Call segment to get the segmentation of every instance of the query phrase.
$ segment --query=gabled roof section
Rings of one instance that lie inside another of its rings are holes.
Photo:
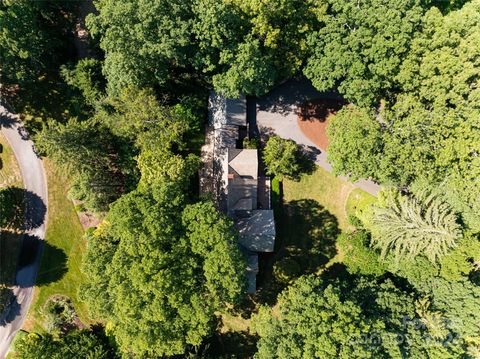
[[[209,100],[209,116],[210,124],[214,126],[214,128],[219,128],[227,125],[242,126],[246,126],[247,122],[246,111],[246,99],[243,95],[237,99],[226,98],[221,95],[214,92],[211,92]]]
[[[241,214],[237,212],[237,219],[235,225],[240,234],[240,238],[239,243],[244,247],[250,251],[257,252],[273,252],[276,234],[273,210],[255,210],[251,211],[245,211],[245,213]]]
[[[256,149],[228,149],[228,155],[229,165],[234,173],[242,177],[247,177],[255,179],[258,177],[258,153]]]

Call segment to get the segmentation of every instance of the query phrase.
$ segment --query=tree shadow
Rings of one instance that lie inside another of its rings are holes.
[[[13,322],[16,317],[20,314],[21,307],[16,298],[13,292],[10,288],[0,288],[0,295],[0,327],[7,325],[9,323]]]
[[[315,273],[331,259],[336,255],[336,241],[340,232],[337,219],[314,199],[303,199],[289,202],[284,205],[276,221],[277,233],[275,247],[276,255],[270,258],[264,257],[260,260],[259,289],[258,297],[261,302],[268,303],[274,303],[279,292],[294,279],[306,274]]]
[[[313,121],[325,122],[330,114],[335,114],[339,110],[346,104],[345,100],[338,98],[324,98],[322,99],[318,99],[307,101],[300,106],[298,110],[299,111],[299,115],[302,121],[315,122]]]
[[[297,259],[303,273],[311,273],[316,271],[318,267],[327,263],[336,253],[335,243],[337,238],[340,233],[336,217],[329,212],[315,200],[311,199],[303,199],[285,203],[283,214],[283,219],[280,224],[280,241],[277,241],[279,255],[293,257]]]
[[[0,285],[12,286],[15,285],[21,288],[27,288],[35,285],[40,286],[46,285],[61,280],[67,271],[67,256],[63,250],[35,236],[7,231],[0,231],[0,242],[2,265],[8,265],[10,272],[16,274],[4,275],[0,279]],[[40,270],[37,277],[36,263],[42,259],[45,264]],[[47,270],[42,268],[47,266]],[[18,257],[14,258],[16,253]]]
[[[306,77],[301,75],[292,78],[277,86],[267,94],[257,99],[257,106],[259,110],[279,113],[282,114],[290,113],[296,111],[299,106],[308,101],[315,99],[341,99],[341,96],[336,91],[322,92],[318,91]]]
[[[32,192],[18,187],[9,187],[0,191],[0,213],[2,213],[0,220],[0,226],[4,228],[9,228],[27,231],[40,227],[44,223],[47,209],[45,203],[39,196]]]
[[[242,331],[237,331],[235,332],[228,332],[224,333],[218,332],[209,340],[204,351],[204,357],[211,358],[251,358],[257,352],[256,345],[258,337],[248,332]]]

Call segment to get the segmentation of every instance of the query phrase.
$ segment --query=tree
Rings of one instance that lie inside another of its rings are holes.
[[[309,45],[311,53],[304,71],[305,75],[310,79],[315,87],[321,91],[329,90],[338,85],[338,89],[348,99],[361,106],[376,105],[381,97],[395,89],[396,85],[395,77],[400,70],[400,65],[408,52],[412,36],[420,25],[421,18],[423,11],[418,0],[404,0],[393,2],[385,0],[365,1],[327,0],[328,7],[327,15],[322,18],[324,25],[320,30],[311,33],[309,37]]]
[[[131,157],[136,151],[128,142],[121,141],[118,137],[112,135],[108,128],[92,120],[83,122],[72,119],[66,124],[51,122],[40,131],[35,137],[37,146],[40,151],[47,154],[56,164],[70,175],[73,181],[70,193],[74,199],[85,201],[86,208],[95,212],[103,212],[107,210],[109,204],[134,187],[137,181],[137,173],[134,161]]]
[[[49,17],[48,7],[50,6],[49,2],[34,2],[26,0],[8,0],[1,3],[0,8],[0,45],[2,82],[9,84],[24,84],[36,81],[40,75],[44,72],[56,53],[55,48],[59,41],[53,41],[52,34],[47,31],[48,27]]]
[[[273,175],[277,177],[281,180],[285,177],[290,178],[297,176],[300,170],[299,157],[299,150],[298,146],[294,141],[281,138],[278,136],[271,136],[268,140],[264,150],[263,157],[266,167],[267,174]]]
[[[381,250],[382,259],[391,254],[396,262],[405,259],[411,259],[422,255],[434,263],[447,254],[450,250],[458,245],[458,241],[462,238],[462,232],[456,216],[448,205],[436,197],[431,195],[403,196],[398,193],[392,192],[386,194],[384,206],[374,206],[373,216],[371,225],[372,237],[372,246]]]
[[[31,333],[22,337],[16,341],[13,356],[14,358],[29,359],[47,358],[56,359],[70,359],[81,358],[110,359],[116,357],[114,352],[104,341],[91,331],[83,330],[73,330],[57,338],[47,333],[43,334]]]
[[[383,143],[382,140],[381,125],[373,115],[371,111],[353,106],[348,106],[341,109],[331,120],[327,129],[327,133],[329,140],[328,157],[336,174],[349,175],[355,180],[359,178],[374,178],[378,176],[379,163],[381,156]]]
[[[300,278],[297,282],[280,294],[277,305],[274,311],[262,306],[258,314],[252,318],[252,326],[259,336],[257,358],[330,358],[334,357],[345,358],[392,358],[419,357],[432,359],[458,357],[464,354],[463,343],[444,341],[434,338],[427,328],[418,324],[423,319],[418,315],[414,294],[397,287],[391,280],[373,280],[365,278],[326,282],[312,275]],[[431,307],[431,313],[439,309]],[[448,327],[449,334],[453,328]]]
[[[379,255],[369,247],[370,241],[369,234],[365,231],[358,231],[348,234],[341,234],[337,241],[338,246],[341,248],[344,255],[343,263],[347,266],[349,272],[353,274],[370,275],[381,276],[386,272],[387,268],[386,264],[381,261]]]
[[[197,31],[200,48],[208,49],[208,54],[215,53],[218,61],[213,63],[207,55],[207,65],[213,64],[213,68],[218,63],[217,70],[213,77],[213,83],[216,90],[227,96],[236,97],[243,93],[261,96],[266,93],[277,83],[298,73],[307,55],[306,37],[309,32],[319,27],[319,19],[324,12],[324,7],[322,2],[292,0],[244,1],[236,0],[230,3],[200,0],[197,8],[199,19],[196,25],[202,32]],[[217,9],[212,15],[212,7]]]
[[[159,85],[164,86],[170,81],[174,80],[173,74],[185,71],[194,53],[191,38],[192,15],[190,3],[185,1],[162,1],[158,0],[147,2],[135,0],[120,2],[109,0],[100,0],[96,4],[99,14],[87,16],[87,24],[93,36],[100,38],[100,46],[105,53],[104,72],[108,82],[108,89],[110,93],[117,94],[125,87],[131,85],[142,87],[146,87]]]
[[[85,100],[85,102],[92,106],[101,98],[105,87],[105,81],[101,72],[101,68],[102,62],[98,60],[90,58],[81,60],[73,66],[61,66],[61,74],[66,83],[80,90]]]
[[[245,267],[243,258],[237,247],[237,240],[231,222],[218,212],[211,203],[188,205],[179,187],[173,184],[165,183],[145,187],[125,195],[113,204],[104,222],[89,239],[82,269],[89,279],[80,290],[91,311],[111,324],[116,339],[123,352],[146,356],[155,356],[183,354],[187,345],[198,346],[213,330],[213,313],[225,307],[226,303],[236,303],[243,291]]]
[[[336,285],[326,284],[313,276],[306,276],[297,280],[293,286],[287,288],[278,298],[278,315],[274,316],[269,308],[265,307],[261,308],[258,315],[253,318],[253,329],[260,336],[256,358],[287,358],[300,357],[319,358],[346,357],[365,358],[369,356],[366,345],[362,345],[361,338],[362,333],[374,328],[377,323],[369,323],[359,306],[350,300],[344,299],[341,289]]]

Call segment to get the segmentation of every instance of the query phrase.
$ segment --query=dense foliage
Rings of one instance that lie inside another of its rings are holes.
[[[70,195],[105,219],[96,230],[87,233],[88,245],[82,268],[88,279],[80,291],[95,318],[104,321],[125,357],[160,357],[185,354],[189,347],[203,347],[218,327],[215,318],[230,308],[248,316],[244,308],[236,307],[245,292],[245,264],[232,223],[209,200],[199,201],[195,180],[208,91],[213,90],[230,97],[261,96],[285,80],[303,73],[319,91],[338,91],[349,103],[328,120],[328,157],[335,173],[355,179],[370,178],[393,189],[380,192],[375,204],[350,217],[354,226],[337,238],[338,261],[303,278],[301,257],[279,259],[271,268],[284,290],[273,307],[262,306],[251,324],[259,338],[257,358],[476,358],[480,352],[480,200],[480,0],[443,2],[412,0],[261,0],[152,0],[95,0],[97,11],[86,20],[96,58],[75,59],[66,35],[73,32],[72,12],[67,2],[6,0],[0,4],[0,63],[2,91],[13,93],[22,88],[23,112],[42,115],[25,117],[29,126],[39,129],[34,137],[39,150],[70,175]],[[49,326],[62,329],[60,333],[32,334],[18,340],[17,355],[22,358],[110,358],[114,353],[90,331],[66,330],[56,316]],[[273,201],[277,218],[283,218],[279,179],[296,177],[303,165],[298,145],[272,135],[262,150],[266,173],[275,176]],[[11,193],[6,190],[0,192],[1,225],[9,226],[21,210],[13,207]],[[58,307],[44,307],[47,316]],[[245,141],[246,146],[256,147],[260,143]],[[67,310],[69,320],[75,315]]]
[[[393,256],[397,261],[411,258],[421,255],[433,262],[437,261],[455,247],[462,236],[462,232],[456,216],[448,205],[434,196],[425,194],[415,197],[402,196],[397,193],[387,192],[386,198],[379,198],[380,206],[374,206],[370,228],[372,232],[372,245],[381,250],[382,257],[389,255]]]
[[[3,84],[20,84],[33,83],[46,72],[50,64],[57,61],[58,52],[64,39],[58,37],[51,29],[54,22],[61,21],[59,14],[60,5],[52,1],[5,0],[0,5],[0,71]]]
[[[47,358],[56,359],[92,358],[99,359],[111,359],[116,357],[113,350],[106,344],[104,340],[92,332],[85,330],[74,330],[57,337],[47,333],[43,334],[31,333],[22,337],[15,342],[15,351],[13,355],[14,358],[29,359]]]
[[[300,170],[299,157],[299,146],[293,141],[284,139],[278,136],[271,136],[268,140],[264,149],[263,158],[266,168],[267,173],[276,177],[281,181],[284,177],[291,178],[297,176]]]
[[[419,26],[423,10],[418,0],[401,0],[392,2],[387,0],[361,0],[357,1],[341,0],[327,0],[328,8],[327,15],[321,19],[323,25],[319,31],[311,33],[309,39],[312,52],[304,71],[315,87],[322,91],[331,89],[338,85],[339,91],[356,104],[368,106],[373,105],[381,98],[398,86],[395,77],[398,73],[403,59],[408,52],[412,35]]]
[[[187,344],[198,346],[204,337],[211,334],[213,313],[228,303],[235,303],[243,291],[245,264],[236,244],[236,237],[229,220],[220,215],[210,202],[188,205],[178,186],[171,184],[161,184],[134,191],[124,196],[113,204],[104,222],[88,240],[88,248],[84,261],[83,269],[89,281],[82,287],[81,292],[93,312],[111,323],[116,339],[123,351],[140,355],[155,356],[180,354],[185,351]]]

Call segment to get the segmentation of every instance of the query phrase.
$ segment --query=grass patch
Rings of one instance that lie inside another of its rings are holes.
[[[275,254],[270,257],[265,257],[260,269],[259,283],[261,283],[260,302],[271,304],[275,303],[277,295],[280,291],[298,276],[309,273],[321,273],[325,268],[333,269],[335,263],[340,264],[343,260],[343,254],[337,246],[337,239],[340,233],[355,229],[348,222],[348,215],[355,212],[357,208],[363,208],[375,201],[375,197],[357,188],[351,183],[342,180],[320,167],[316,168],[311,174],[303,174],[298,181],[284,179],[282,187],[277,190],[276,184],[272,182],[272,199],[281,192],[283,201],[279,202],[279,206],[275,205],[276,228],[277,232]]]
[[[350,194],[347,200],[346,205],[346,211],[348,215],[358,216],[358,213],[362,211],[370,206],[376,202],[376,197],[356,187]]]
[[[350,192],[355,188],[353,184],[344,181],[336,177],[324,169],[318,166],[312,174],[302,175],[299,181],[285,180],[283,186],[284,203],[287,204],[292,201],[307,200],[314,200],[327,211],[337,219],[338,226],[341,230],[345,230],[349,228],[347,220],[347,214],[345,210],[345,204]]]
[[[20,170],[13,151],[7,141],[5,137],[0,133],[0,187],[9,187],[7,186],[23,187],[23,183]]]
[[[35,288],[34,299],[24,326],[26,330],[42,332],[44,329],[42,324],[43,320],[42,312],[44,305],[51,296],[56,295],[66,296],[71,299],[73,305],[81,321],[86,324],[91,323],[85,303],[78,301],[77,292],[80,285],[85,279],[80,269],[83,254],[86,246],[86,242],[83,237],[83,230],[72,203],[67,197],[66,193],[68,186],[68,181],[64,174],[56,170],[50,162],[45,161],[45,169],[47,174],[48,188],[48,215],[46,239],[47,243],[43,254],[37,281],[40,285]]]
[[[21,237],[14,228],[0,228],[0,285],[4,284],[9,285],[14,283],[18,260],[22,244]],[[13,151],[5,137],[0,132],[0,190],[4,190],[8,187],[23,188],[23,184],[20,170]],[[6,203],[2,203],[2,208],[7,209],[15,208],[17,203],[21,203],[23,198],[18,198],[12,203],[13,198],[10,196],[1,196],[2,200],[7,201]],[[3,301],[9,299],[4,295],[0,300]],[[3,303],[0,303],[0,308],[3,308]],[[5,212],[1,215],[6,216]]]

